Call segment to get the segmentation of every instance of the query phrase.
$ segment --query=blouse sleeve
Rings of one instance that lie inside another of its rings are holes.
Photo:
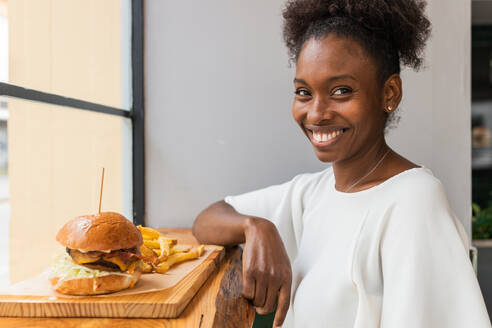
[[[381,323],[382,328],[398,327],[403,328],[417,327],[422,328],[461,328],[465,327],[490,328],[490,323],[482,296],[469,256],[468,243],[465,231],[450,209],[442,185],[437,181],[429,186],[414,191],[409,198],[397,204],[392,208],[381,243],[381,260],[384,289]]]
[[[302,215],[304,208],[304,204],[306,197],[306,192],[309,188],[312,175],[305,174],[299,175],[290,181],[283,184],[277,185],[235,196],[227,196],[224,201],[232,206],[239,213],[268,219],[274,223],[278,230],[290,259],[292,262],[296,257],[302,231]]]

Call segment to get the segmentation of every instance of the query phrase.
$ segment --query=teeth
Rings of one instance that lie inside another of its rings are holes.
[[[338,130],[330,133],[314,132],[313,133],[313,139],[317,141],[318,142],[326,142],[337,136],[341,135],[343,132],[343,130]]]

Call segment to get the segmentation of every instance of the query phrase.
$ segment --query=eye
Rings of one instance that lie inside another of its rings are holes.
[[[296,95],[302,97],[306,97],[312,95],[305,89],[297,89],[295,92]]]
[[[349,93],[352,92],[352,89],[345,87],[341,87],[336,89],[335,89],[333,93],[333,95],[344,95]]]

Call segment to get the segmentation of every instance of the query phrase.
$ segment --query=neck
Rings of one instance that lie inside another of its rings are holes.
[[[382,136],[379,141],[375,143],[365,151],[361,151],[350,157],[333,163],[333,168],[336,184],[336,189],[340,191],[345,191],[365,175],[369,173],[388,151],[389,148]],[[374,181],[379,175],[380,169],[383,165],[383,163],[379,163],[379,167],[353,187],[352,191],[357,191],[368,181]]]

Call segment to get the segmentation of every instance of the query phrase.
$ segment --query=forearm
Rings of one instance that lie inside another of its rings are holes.
[[[193,227],[193,234],[201,243],[212,244],[225,245],[227,246],[240,244],[245,242],[245,233],[251,217],[239,213],[231,206],[224,201],[220,201],[211,205],[200,213],[195,220]]]
[[[200,242],[209,244],[232,245],[244,243],[243,258],[242,295],[246,298],[251,300],[256,307],[258,313],[262,314],[271,313],[277,308],[275,318],[275,325],[280,326],[285,318],[290,302],[292,273],[289,259],[280,236],[274,224],[270,221],[264,218],[243,215],[235,211],[233,207],[222,200],[213,204],[199,214],[195,221],[193,228],[193,233]]]

